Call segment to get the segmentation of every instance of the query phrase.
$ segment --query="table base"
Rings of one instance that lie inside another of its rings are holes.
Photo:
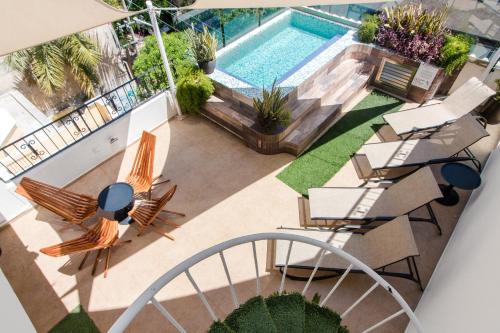
[[[452,186],[449,185],[439,184],[439,186],[444,197],[436,199],[435,201],[442,205],[448,206],[452,206],[456,205],[459,201],[459,194],[454,190]]]

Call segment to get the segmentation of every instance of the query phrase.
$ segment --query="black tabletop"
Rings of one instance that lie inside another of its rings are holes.
[[[98,197],[98,203],[100,208],[105,211],[112,212],[116,212],[121,210],[125,208],[130,205],[133,200],[133,196],[134,194],[133,189],[128,183],[119,182],[110,185],[101,191]]]
[[[467,190],[471,190],[477,188],[481,185],[481,178],[479,173],[474,169],[465,164],[453,162],[454,163],[448,163],[442,166],[441,170],[441,174],[448,183],[456,187]]]

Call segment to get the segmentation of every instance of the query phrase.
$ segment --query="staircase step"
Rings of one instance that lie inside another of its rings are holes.
[[[254,121],[243,113],[236,110],[232,108],[231,103],[225,101],[215,96],[211,96],[208,100],[203,107],[202,113],[208,116],[213,115],[221,119],[228,124],[238,130],[241,130],[243,124],[244,125],[250,127]]]
[[[289,126],[285,130],[282,134],[283,137],[287,135],[291,132],[298,126],[300,125],[302,119],[304,118],[311,112],[320,106],[321,100],[319,99],[299,99],[294,102],[291,106],[288,106],[289,110],[291,110],[291,122]]]
[[[339,104],[344,105],[348,103],[350,99],[354,97],[358,91],[365,87],[368,82],[370,78],[371,72],[366,74],[358,74],[354,75],[341,87],[335,91],[330,95],[326,98],[322,100],[322,105],[330,105]]]
[[[344,61],[318,81],[307,91],[302,94],[299,98],[320,98],[324,99],[330,93],[336,89],[353,74],[363,71],[363,68],[366,66],[364,62],[352,59],[349,59]]]
[[[266,304],[263,298],[259,296],[252,298],[231,313],[224,322],[229,328],[238,333],[277,333],[277,330],[274,324],[274,322],[266,306]]]
[[[225,324],[223,322],[217,321],[212,324],[208,331],[208,333],[237,333]]]
[[[308,147],[326,130],[333,125],[333,121],[339,113],[340,109],[340,105],[336,105],[332,106],[322,106],[316,110],[307,117],[304,120],[300,125],[287,136],[284,139],[282,143],[283,147],[292,153],[297,154],[302,152]]]
[[[279,333],[304,333],[305,317],[305,301],[303,296],[298,293],[292,293],[294,294],[276,295],[271,296],[266,299],[266,304],[277,329]]]
[[[331,310],[325,307],[321,307],[315,303],[305,302],[305,328],[304,333],[339,333],[348,332],[340,325],[341,319],[339,315]]]
[[[321,98],[321,105],[319,109],[314,110],[307,115],[299,125],[284,138],[282,145],[288,151],[295,154],[300,153],[309,147],[327,130],[334,124],[334,121],[344,105],[348,103],[369,81],[373,67],[368,72],[352,74],[348,80],[346,80],[340,88],[332,89],[333,92],[325,94],[326,98]]]

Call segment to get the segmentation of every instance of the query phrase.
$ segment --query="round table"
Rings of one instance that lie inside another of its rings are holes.
[[[128,218],[128,212],[133,208],[134,200],[134,192],[132,186],[127,183],[122,182],[118,182],[108,186],[102,190],[98,197],[98,203],[99,207],[104,211],[108,212],[113,213],[114,219],[118,221],[124,220]]]
[[[454,188],[455,187],[466,190],[472,190],[478,188],[481,184],[481,178],[479,173],[474,169],[465,164],[453,162],[454,163],[448,163],[442,166],[441,171],[442,176],[450,185],[439,184],[443,195],[443,197],[435,200],[440,204],[448,206],[453,206],[459,202],[459,195]]]

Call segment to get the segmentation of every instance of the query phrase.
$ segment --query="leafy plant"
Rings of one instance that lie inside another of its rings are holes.
[[[195,58],[198,63],[208,62],[213,60],[216,58],[217,44],[217,40],[214,35],[210,33],[206,25],[205,25],[202,32],[195,31],[194,28],[188,29],[185,32],[186,36],[189,41],[190,45],[190,49],[191,55]]]
[[[448,13],[448,7],[442,7],[438,9],[431,10],[423,8],[421,4],[411,4],[399,4],[390,8],[386,8],[379,16],[381,23],[376,38],[378,44],[416,61],[420,60],[429,62],[438,60],[441,48],[444,43],[444,38],[448,31],[445,26]]]
[[[213,93],[215,89],[211,80],[200,70],[195,70],[178,81],[176,94],[180,108],[185,114],[199,114],[203,105]]]
[[[69,69],[69,72],[80,86],[83,92],[89,97],[95,94],[94,84],[99,82],[97,72],[101,59],[101,54],[98,44],[88,36],[83,34],[74,34],[37,46],[10,54],[5,61],[14,69],[20,73],[24,79],[37,85],[43,93],[50,96],[64,87]]]
[[[361,24],[358,31],[358,36],[360,41],[366,43],[372,43],[375,39],[380,23],[380,19],[379,19],[378,15],[374,14],[372,15],[365,15]]]
[[[286,126],[290,123],[291,117],[290,111],[285,106],[287,100],[281,88],[276,86],[276,80],[275,80],[270,90],[263,88],[262,93],[262,98],[253,98],[253,105],[258,114],[258,120],[259,124],[266,132],[270,133],[276,130],[280,126]]]
[[[474,39],[470,36],[463,34],[459,34],[457,35],[446,35],[444,44],[442,48],[438,64],[444,68],[446,74],[450,75],[457,70],[461,68],[468,60],[468,56],[473,43],[474,43]]]
[[[155,73],[150,73],[152,68],[163,66],[157,42],[154,36],[149,36],[144,39],[144,45],[140,50],[133,64],[133,71],[135,76],[140,76],[147,73],[151,80],[151,84],[154,89],[167,89],[167,82],[164,71],[155,71]],[[184,34],[180,32],[176,32],[167,34],[163,33],[162,38],[174,77],[177,80],[191,73],[196,67],[194,63],[188,54],[189,42]]]

